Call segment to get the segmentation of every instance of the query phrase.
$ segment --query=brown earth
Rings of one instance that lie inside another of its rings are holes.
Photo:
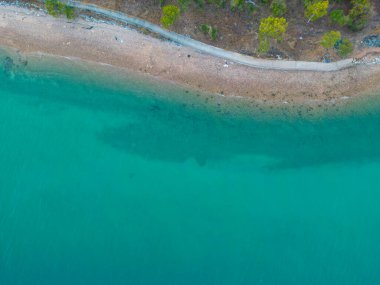
[[[258,30],[260,19],[270,15],[269,4],[261,4],[259,10],[253,13],[246,11],[232,11],[228,6],[223,8],[208,4],[202,9],[192,5],[183,13],[180,18],[170,29],[178,33],[188,35],[195,39],[226,49],[257,57],[280,57],[285,59],[319,61],[326,54],[326,50],[320,46],[319,42],[324,32],[332,30],[340,30],[343,37],[351,40],[354,44],[356,51],[361,49],[361,42],[363,35],[380,34],[380,1],[374,1],[372,17],[370,23],[363,31],[354,33],[347,28],[342,28],[331,23],[327,15],[317,21],[308,23],[304,17],[303,0],[287,0],[288,11],[284,16],[289,24],[286,38],[283,43],[274,44],[270,52],[264,56],[257,53],[256,49],[258,45]],[[161,7],[158,0],[88,0],[86,2],[95,4],[109,9],[116,10],[144,19],[159,25],[161,16]],[[220,37],[214,42],[201,32],[199,27],[204,23],[218,28]],[[348,8],[341,4],[332,3],[328,10],[342,8],[348,12]],[[333,61],[340,58],[333,52],[329,52]],[[166,0],[165,4],[178,4],[177,0]]]

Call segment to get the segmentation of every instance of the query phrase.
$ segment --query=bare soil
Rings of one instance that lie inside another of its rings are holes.
[[[351,40],[354,44],[356,52],[361,49],[361,41],[365,35],[380,33],[380,1],[372,1],[373,7],[371,20],[367,27],[361,32],[352,32],[346,27],[342,28],[331,23],[328,15],[314,22],[308,23],[304,16],[303,0],[287,0],[288,11],[284,16],[289,24],[286,39],[281,43],[273,43],[271,50],[265,55],[257,54],[258,38],[258,31],[260,19],[270,15],[269,4],[261,4],[259,9],[253,13],[246,11],[233,11],[227,6],[223,8],[210,4],[206,4],[203,9],[191,4],[186,11],[182,13],[179,19],[170,29],[178,33],[186,35],[203,42],[229,50],[257,57],[269,57],[298,60],[321,61],[323,56],[328,53],[333,61],[340,58],[332,51],[327,51],[320,46],[320,40],[325,31],[340,30],[343,37]],[[161,16],[160,0],[87,0],[86,2],[95,4],[106,8],[123,12],[149,21],[159,25]],[[214,42],[200,31],[201,24],[207,24],[217,28],[220,36]],[[349,8],[343,4],[331,3],[329,9],[330,11],[336,9],[343,9],[347,12]],[[177,0],[167,0],[165,4],[178,4]]]

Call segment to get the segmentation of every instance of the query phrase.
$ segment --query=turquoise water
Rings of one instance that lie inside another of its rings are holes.
[[[141,81],[129,74],[122,80],[67,63],[49,67],[42,59],[32,61],[25,68],[15,59],[16,68],[0,74],[0,284],[153,284],[216,284],[380,284],[380,105],[375,98],[367,105],[320,116],[307,115],[300,111],[268,112],[237,99],[233,103],[222,97],[204,95],[147,80]]]

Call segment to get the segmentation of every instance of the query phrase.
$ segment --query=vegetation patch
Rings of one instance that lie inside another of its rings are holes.
[[[180,10],[177,6],[173,5],[167,5],[162,8],[162,12],[161,23],[162,24],[164,28],[168,28],[173,25],[175,21],[176,21],[180,14]]]
[[[349,12],[348,16],[348,20],[347,23],[349,28],[354,31],[358,31],[363,29],[367,24],[369,20],[370,14],[370,10],[371,6],[369,0],[352,0],[351,3],[352,7]]]
[[[200,29],[204,34],[209,36],[211,40],[215,41],[218,37],[218,29],[210,25],[204,24],[203,23],[200,27]]]
[[[330,18],[332,22],[332,23],[337,24],[341,26],[344,26],[347,22],[347,18],[344,14],[344,11],[340,9],[336,9],[338,10],[333,10],[330,14]]]
[[[334,47],[336,51],[340,57],[345,57],[352,53],[353,49],[353,45],[351,41],[347,39],[341,39],[335,43]]]
[[[278,42],[282,42],[285,36],[288,24],[285,18],[281,18],[269,16],[269,17],[262,19],[260,23],[259,32],[259,53],[265,53],[269,51],[271,41]]]
[[[286,13],[287,9],[287,6],[285,0],[273,0],[270,7],[271,9],[272,14],[276,17],[282,16]]]
[[[58,17],[62,15],[65,15],[67,19],[74,19],[75,17],[75,8],[65,4],[56,0],[46,0],[45,3],[45,7],[48,13],[54,17]]]
[[[327,10],[329,5],[329,1],[327,0],[317,1],[305,0],[305,10],[304,14],[305,16],[308,20],[308,22],[313,21],[315,21],[319,19],[327,14]]]
[[[341,33],[338,31],[331,31],[326,33],[325,33],[322,38],[321,43],[322,46],[327,49],[331,49],[334,48],[335,52],[341,57],[345,57],[350,54],[353,50],[353,46],[352,42],[347,39],[341,39]]]
[[[322,46],[327,49],[334,47],[337,41],[341,39],[341,33],[338,31],[331,31],[326,33],[325,33],[322,38],[321,43]]]

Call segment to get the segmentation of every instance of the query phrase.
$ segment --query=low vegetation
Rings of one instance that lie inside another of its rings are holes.
[[[335,43],[335,48],[340,57],[345,57],[352,53],[353,49],[353,45],[351,41],[347,39],[343,39]]]
[[[344,11],[340,9],[336,9],[338,10],[333,10],[330,14],[330,18],[332,22],[332,23],[337,24],[341,26],[343,26],[345,25],[347,21],[345,15],[344,16]]]
[[[330,49],[334,49],[337,54],[341,57],[344,57],[350,54],[353,50],[353,46],[352,42],[347,39],[342,39],[341,37],[341,33],[338,31],[331,31],[324,34],[321,41],[321,45],[328,50]]]
[[[209,36],[211,40],[215,41],[218,37],[218,29],[210,25],[204,24],[203,23],[200,27],[200,29],[204,34]]]
[[[45,3],[45,7],[48,13],[49,14],[55,17],[58,17],[62,15],[65,15],[67,19],[74,19],[75,17],[75,8],[65,4],[56,0],[46,0]]]
[[[271,42],[280,42],[284,39],[288,25],[286,19],[282,17],[281,18],[269,16],[269,17],[262,19],[260,23],[259,32],[259,52],[264,53],[268,52]]]
[[[270,7],[271,9],[272,14],[276,17],[278,17],[282,16],[286,13],[287,9],[286,1],[284,0],[273,0]]]
[[[349,7],[350,5],[350,9],[347,15],[345,15],[342,9],[333,10],[330,14],[330,18],[332,22],[341,26],[347,25],[352,31],[359,31],[363,29],[367,24],[370,18],[371,6],[369,0],[350,0]]]
[[[168,28],[173,25],[175,21],[176,21],[180,14],[180,10],[177,6],[173,5],[167,5],[162,8],[162,12],[161,23],[162,24],[164,28]]]
[[[358,31],[363,29],[367,24],[370,16],[370,10],[371,6],[369,0],[352,0],[351,3],[352,8],[350,10],[348,15],[347,24],[350,29],[354,31]]]
[[[335,43],[341,39],[341,33],[338,31],[331,31],[326,33],[325,33],[322,38],[321,43],[322,46],[327,49],[334,47]]]
[[[305,0],[305,9],[304,14],[305,16],[308,20],[308,22],[313,21],[315,21],[319,19],[327,14],[327,10],[329,5],[329,1],[328,0],[316,1],[309,0]]]

